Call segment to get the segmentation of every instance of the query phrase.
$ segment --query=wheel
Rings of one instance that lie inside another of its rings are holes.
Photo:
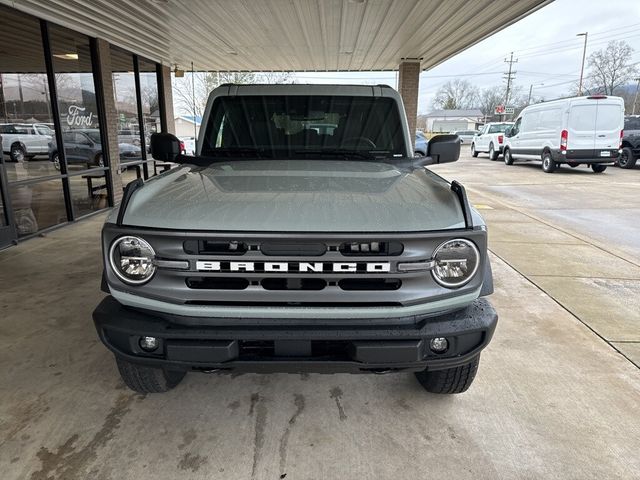
[[[471,155],[474,157],[478,157],[478,153],[475,148],[475,144],[473,143],[472,142],[471,149]]]
[[[140,393],[160,393],[168,391],[172,389],[179,384],[187,372],[171,371],[167,371],[158,367],[151,367],[132,363],[116,356],[116,361],[119,372],[124,383],[131,389]]]
[[[618,165],[620,168],[629,169],[634,168],[637,160],[634,155],[632,149],[628,147],[623,147],[622,151],[618,160]]]
[[[55,169],[59,171],[60,169],[60,158],[58,152],[54,153],[51,160],[53,164]]]
[[[470,362],[461,366],[451,368],[442,370],[430,371],[425,370],[420,372],[415,373],[418,380],[425,390],[431,393],[444,394],[453,394],[465,392],[471,385],[476,375],[480,359],[480,354]]]
[[[11,146],[10,153],[9,155],[11,160],[14,162],[19,162],[24,161],[24,160],[26,156],[26,152],[24,148],[19,144],[15,144]]]
[[[513,165],[514,160],[512,156],[509,148],[506,148],[504,152],[504,161],[506,165]]]
[[[546,151],[543,153],[542,160],[542,168],[545,173],[552,173],[557,169],[558,165],[552,158],[550,152]]]
[[[424,157],[425,155],[426,154],[420,151],[415,151],[414,153],[414,157]]]
[[[492,162],[493,161],[497,160],[498,156],[495,151],[493,143],[491,143],[489,149],[489,158]]]
[[[607,168],[607,165],[597,164],[592,164],[591,167],[594,173],[600,173],[604,172]]]

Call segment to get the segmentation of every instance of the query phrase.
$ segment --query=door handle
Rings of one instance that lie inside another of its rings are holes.
[[[599,138],[603,138],[607,136],[605,135],[598,135]]]

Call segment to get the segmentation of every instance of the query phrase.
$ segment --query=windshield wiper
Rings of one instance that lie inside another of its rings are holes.
[[[370,160],[378,158],[385,158],[391,153],[386,150],[376,150],[368,151],[364,150],[340,149],[332,148],[334,149],[309,149],[297,150],[293,153],[298,154],[320,155],[339,156],[349,159],[359,159]]]

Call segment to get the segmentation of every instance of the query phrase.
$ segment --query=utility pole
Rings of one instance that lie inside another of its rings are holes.
[[[513,52],[511,52],[509,60],[505,59],[504,62],[509,64],[508,71],[504,73],[504,77],[507,81],[505,98],[505,105],[504,103],[505,109],[508,105],[511,86],[512,82],[515,78],[516,71],[513,70],[513,64],[519,61],[513,59]],[[505,114],[501,114],[501,120],[504,121]]]
[[[638,99],[638,92],[640,88],[640,77],[639,77],[635,79],[637,82],[636,90],[633,104],[632,111],[632,115],[635,115],[636,108],[636,104]]]
[[[584,42],[582,60],[580,78],[579,83],[578,96],[582,96],[583,77],[585,60],[586,54],[587,41],[588,37],[588,32],[584,32],[576,35],[577,36],[584,36]]]

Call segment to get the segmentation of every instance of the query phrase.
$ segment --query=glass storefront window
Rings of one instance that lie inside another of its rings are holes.
[[[57,95],[63,133],[63,141],[69,174],[75,171],[104,165],[104,161],[100,137],[98,109],[92,68],[90,42],[88,37],[57,26],[50,26],[50,39],[56,83]],[[55,164],[59,159],[57,149],[52,154]]]
[[[155,171],[154,161],[151,159],[150,148],[150,140],[151,134],[161,131],[160,111],[156,64],[139,58],[140,91],[146,151],[149,162],[149,176],[153,175]]]
[[[2,149],[6,167],[7,181],[12,182],[58,174],[49,160],[49,155],[55,141],[53,121],[43,47],[39,21],[27,15],[3,7],[0,11],[0,44],[8,48],[0,47],[0,135],[2,139]]]
[[[9,192],[18,236],[22,236],[34,234],[45,228],[66,222],[67,218],[61,179],[57,179],[22,185],[9,185]]]
[[[140,163],[144,161],[141,138],[141,132],[138,114],[138,106],[136,90],[133,55],[113,46],[111,48],[112,77],[115,103],[117,112],[117,123],[120,163],[120,167],[124,173],[140,169]]]
[[[92,171],[79,175],[74,175],[69,177],[69,183],[72,202],[76,215],[80,216],[85,215],[94,211],[108,207],[108,196],[105,170],[99,171]]]

